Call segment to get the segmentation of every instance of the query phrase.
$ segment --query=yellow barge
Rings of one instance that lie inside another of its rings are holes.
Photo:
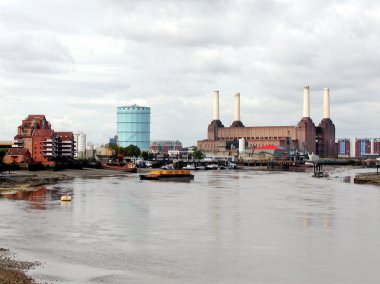
[[[148,174],[144,175],[140,175],[140,179],[143,180],[167,180],[182,181],[194,180],[194,175],[190,174],[190,170],[151,170]]]

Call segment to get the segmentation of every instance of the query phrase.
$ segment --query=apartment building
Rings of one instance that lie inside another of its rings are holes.
[[[380,155],[380,138],[344,138],[336,140],[337,148],[338,156],[345,157],[362,157],[368,155]]]
[[[74,148],[75,144],[74,140],[74,136],[72,132],[56,132],[51,128],[51,124],[47,121],[45,115],[28,115],[28,117],[22,121],[21,125],[17,128],[17,134],[14,138],[13,148],[25,149],[29,151],[22,151],[19,153],[25,153],[29,152],[31,156],[31,159],[18,159],[30,162],[46,164],[53,164],[58,160],[74,158]],[[7,158],[4,158],[4,163],[10,163],[10,161],[14,162],[16,160]],[[5,155],[12,155],[11,151]]]

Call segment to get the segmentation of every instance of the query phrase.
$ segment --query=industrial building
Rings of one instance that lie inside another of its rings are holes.
[[[148,150],[150,147],[150,108],[136,105],[132,105],[130,106],[125,106],[117,107],[117,130],[118,142],[120,147],[126,147],[130,145],[134,145],[138,146],[142,150]]]
[[[304,88],[303,116],[296,126],[292,125],[284,126],[245,126],[240,119],[240,93],[235,94],[234,115],[234,120],[229,127],[225,127],[219,117],[219,91],[215,91],[213,95],[213,119],[207,129],[207,139],[197,141],[198,149],[214,155],[218,155],[218,153],[226,153],[231,149],[238,149],[239,139],[244,138],[247,148],[255,148],[268,145],[276,145],[303,153],[313,153],[323,157],[336,157],[335,134],[335,126],[330,118],[330,96],[329,89],[325,88],[323,92],[323,118],[317,127],[310,116],[310,100],[309,85]]]
[[[18,128],[17,134],[14,138],[13,146],[6,154],[3,160],[5,164],[17,163],[18,161],[40,163],[47,165],[50,164],[54,164],[54,161],[58,159],[71,159],[74,155],[74,146],[75,144],[73,132],[56,132],[51,128],[51,124],[47,121],[45,115],[29,115],[26,119],[22,120],[22,124]],[[21,150],[14,150],[14,148],[18,148]]]
[[[167,153],[170,151],[181,151],[182,149],[182,142],[181,142],[177,140],[152,140],[150,143],[150,151],[157,154],[160,153]]]
[[[338,156],[343,157],[350,157],[357,158],[366,156],[371,155],[380,155],[380,138],[344,138],[342,139],[337,139],[336,141]]]

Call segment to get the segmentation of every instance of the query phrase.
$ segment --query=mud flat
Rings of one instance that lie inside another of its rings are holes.
[[[96,178],[118,176],[125,176],[132,175],[129,173],[116,170],[102,169],[85,169],[83,170],[64,170],[55,172],[53,171],[43,171],[27,172],[19,171],[10,173],[6,172],[0,173],[0,194],[3,194],[18,191],[25,191],[32,190],[36,187],[42,185],[49,184],[53,184],[58,182],[72,179],[77,178]]]
[[[380,173],[378,176],[377,173],[363,173],[365,174],[360,174],[354,177],[354,183],[359,184],[367,184],[380,185]]]
[[[15,283],[30,284],[38,284],[34,280],[25,273],[28,270],[40,264],[39,262],[35,261],[35,262],[15,260],[14,256],[6,249],[0,247],[0,284],[7,283],[11,284]]]

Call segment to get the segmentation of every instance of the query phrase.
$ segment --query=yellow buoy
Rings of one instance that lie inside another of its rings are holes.
[[[61,201],[71,201],[71,196],[69,195],[65,195],[61,196]]]

